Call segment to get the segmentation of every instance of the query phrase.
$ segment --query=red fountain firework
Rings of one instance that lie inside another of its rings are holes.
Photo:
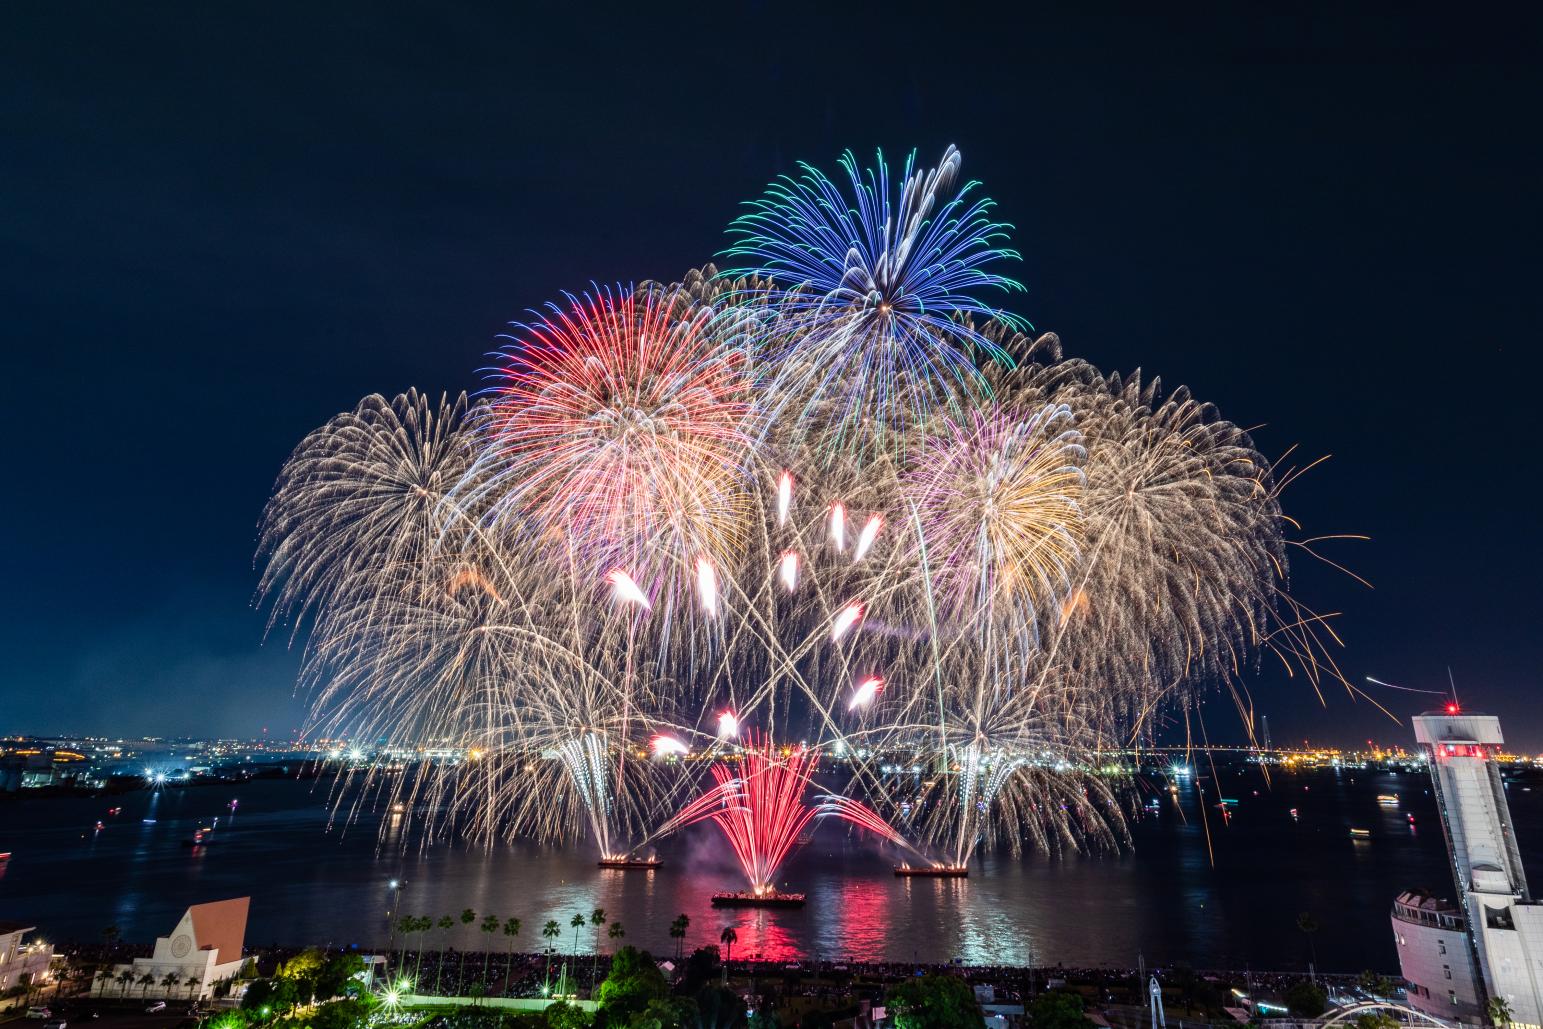
[[[915,851],[879,814],[855,800],[833,795],[821,795],[812,807],[804,799],[818,765],[818,752],[801,746],[781,753],[768,741],[747,744],[737,770],[721,760],[711,768],[717,786],[683,808],[655,833],[660,836],[708,818],[719,826],[733,849],[755,897],[773,896],[775,873],[812,821],[833,815],[909,850]]]

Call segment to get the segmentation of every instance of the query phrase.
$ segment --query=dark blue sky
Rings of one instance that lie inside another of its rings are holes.
[[[1299,564],[1296,591],[1320,610],[1342,610],[1347,672],[1439,687],[1450,663],[1467,704],[1501,713],[1517,743],[1543,748],[1536,591],[1542,570],[1536,433],[1540,329],[1540,23],[1474,15],[1268,13],[1004,16],[965,5],[791,5],[656,5],[528,16],[512,5],[438,5],[387,16],[378,5],[8,5],[0,15],[0,308],[9,422],[0,558],[0,731],[290,734],[304,709],[293,693],[294,658],[251,608],[254,525],[278,467],[303,433],[371,391],[469,389],[501,323],[563,290],[598,280],[671,279],[711,258],[737,205],[802,158],[831,168],[843,147],[938,154],[951,141],[1018,229],[1024,314],[1094,363],[1184,382],[1256,433],[1264,450],[1335,455],[1287,494],[1288,508],[1312,532],[1365,532],[1375,541],[1331,551],[1375,583],[1375,592]],[[1326,711],[1305,685],[1268,672],[1254,686],[1277,741],[1407,737],[1366,705],[1331,693]],[[1213,738],[1238,735],[1226,702],[1208,708]]]

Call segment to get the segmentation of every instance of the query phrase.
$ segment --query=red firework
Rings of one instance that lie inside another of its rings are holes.
[[[664,557],[683,567],[700,558],[719,559],[742,532],[749,499],[739,480],[752,401],[746,356],[711,310],[669,294],[606,290],[569,298],[568,306],[549,305],[548,317],[517,327],[494,386],[490,447],[497,468],[490,485],[503,515],[528,518],[543,530],[563,532],[595,560],[598,572],[620,565],[641,582],[649,558]]]
[[[710,817],[717,824],[731,845],[753,892],[759,896],[772,892],[775,873],[812,820],[829,816],[841,818],[910,850],[910,845],[874,811],[849,798],[824,795],[814,807],[803,801],[818,765],[818,754],[800,746],[780,755],[770,742],[746,745],[738,770],[723,762],[716,763],[711,770],[717,786],[682,809],[659,829],[660,835]]]

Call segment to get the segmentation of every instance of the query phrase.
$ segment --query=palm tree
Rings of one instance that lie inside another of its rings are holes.
[[[576,913],[570,921],[570,926],[574,928],[575,932],[575,941],[573,951],[574,965],[577,966],[577,950],[579,933],[582,928],[587,925],[587,920],[584,915],[580,913]]]
[[[127,989],[134,982],[135,978],[132,972],[128,968],[116,974],[115,978],[121,987],[120,995],[126,997]]]
[[[194,999],[194,992],[203,986],[203,977],[190,974],[185,977],[184,983],[188,988],[188,997],[190,1004]]]
[[[514,941],[520,932],[521,924],[520,919],[511,917],[504,922],[502,930],[508,941],[508,967],[506,971],[506,988],[512,981],[512,956]]]
[[[678,968],[683,958],[684,941],[690,921],[688,916],[683,913],[672,922],[669,935],[676,940],[676,964]]]
[[[104,966],[96,972],[94,978],[100,985],[99,995],[104,991],[108,983],[112,981],[114,977],[114,973],[110,966]]]
[[[442,946],[436,966],[436,977],[435,994],[439,995],[444,962],[445,951]],[[455,921],[450,915],[444,915],[437,921],[437,927],[448,935],[449,931],[454,927]]]
[[[147,997],[148,987],[156,983],[156,978],[152,972],[148,971],[138,978],[137,982],[141,987],[143,1000]]]
[[[461,914],[460,921],[463,925],[470,926],[476,922],[476,916],[474,910],[466,907]],[[464,985],[464,967],[466,956],[464,948],[461,953],[460,970],[460,982]]]
[[[606,931],[605,935],[611,937],[611,949],[614,953],[622,944],[616,942],[626,937],[626,930],[622,928],[622,923],[611,923],[611,927]]]
[[[407,921],[409,925],[403,932],[413,932],[418,934],[418,943],[414,979],[415,984],[421,972],[421,958],[424,942],[424,935],[428,927],[432,926],[432,921],[423,917],[408,916]]]
[[[543,937],[549,940],[557,938],[560,934],[559,924],[554,920],[548,920],[543,927],[542,933]],[[546,947],[547,959],[546,981],[549,987],[552,950],[552,946],[549,942]]]
[[[606,913],[604,909],[596,907],[591,914],[590,921],[595,930],[596,941],[594,955],[592,962],[591,991],[593,995],[598,968],[598,958],[601,948],[601,941],[600,932],[606,921]]]
[[[1310,974],[1314,971],[1316,963],[1315,947],[1313,941],[1313,935],[1321,928],[1315,917],[1310,912],[1304,912],[1298,915],[1296,922],[1297,927],[1307,938],[1310,948]]]
[[[732,959],[732,947],[737,941],[737,933],[733,926],[724,927],[720,935],[720,941],[726,947],[726,955],[723,966],[723,979],[726,984],[729,965]]]
[[[170,1000],[171,990],[181,982],[182,977],[179,972],[172,971],[165,974],[161,979],[160,984],[166,991],[166,997]]]
[[[482,921],[479,929],[491,940],[491,935],[499,930],[500,920],[496,915],[486,915]],[[488,964],[490,949],[490,944],[484,944],[484,967],[482,979],[485,987],[488,977]]]
[[[398,952],[398,965],[396,974],[399,978],[403,970],[402,966],[405,962],[405,942],[410,933],[416,930],[417,919],[412,916],[402,916],[398,921],[394,931],[404,939],[404,949]]]
[[[1512,1024],[1513,1015],[1508,1002],[1502,996],[1492,996],[1489,1000],[1487,1006],[1487,1013],[1493,1025],[1505,1029]]]

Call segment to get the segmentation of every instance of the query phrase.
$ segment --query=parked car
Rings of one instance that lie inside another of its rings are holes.
[[[26,1017],[30,1019],[48,1019],[52,1017],[52,1011],[48,1006],[35,1006],[29,1007]]]
[[[67,1029],[67,1023],[65,1019],[61,1018],[52,1019],[45,1022],[44,1029]]]
[[[167,1007],[165,1001],[156,1001],[147,1006],[145,1010],[147,1014],[159,1013],[165,1011]]]

